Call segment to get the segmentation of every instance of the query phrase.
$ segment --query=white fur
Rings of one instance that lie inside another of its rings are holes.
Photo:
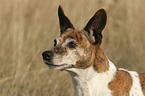
[[[119,70],[123,70],[128,72],[131,76],[133,80],[133,82],[132,86],[130,90],[130,96],[144,96],[142,90],[139,77],[138,73],[134,71],[129,71],[125,69],[119,68]]]
[[[56,45],[60,44],[60,39],[58,38],[54,39],[56,40]]]
[[[108,87],[108,83],[113,80],[114,77],[117,69],[116,68],[112,63],[113,62],[109,61],[109,66],[110,64],[109,70],[103,73],[97,73],[92,67],[85,69],[78,69],[72,68],[74,69],[68,69],[68,71],[72,71],[78,75],[73,75],[73,73],[69,73],[71,74],[74,87],[76,95],[77,96],[112,96],[111,93],[111,92]]]
[[[93,30],[89,30],[90,34],[90,36],[93,42],[95,42],[95,37],[93,35],[94,31],[93,33]]]

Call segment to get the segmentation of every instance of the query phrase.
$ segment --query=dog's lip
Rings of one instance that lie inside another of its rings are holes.
[[[64,66],[68,64],[55,65],[53,63],[48,61],[45,61],[43,62],[49,66],[58,66],[59,67],[60,66]]]

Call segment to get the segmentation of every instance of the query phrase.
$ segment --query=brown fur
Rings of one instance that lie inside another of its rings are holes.
[[[132,78],[128,72],[127,71],[119,70],[118,70],[114,79],[110,82],[108,86],[111,91],[112,91],[112,95],[115,96],[129,96],[129,92],[131,88],[132,84]]]
[[[139,74],[141,86],[142,86],[142,90],[144,95],[145,95],[145,73],[140,73],[142,74]]]
[[[77,43],[77,46],[83,48],[84,50],[84,54],[87,54],[86,57],[82,56],[78,56],[80,57],[80,60],[75,63],[77,64],[71,67],[86,69],[85,68],[91,67],[90,66],[92,65],[93,61],[90,60],[92,60],[92,56],[94,55],[92,51],[93,49],[94,51],[93,46],[94,45],[91,45],[89,41],[88,40],[88,39],[85,34],[85,31],[82,30],[68,29],[61,35],[62,40],[61,41],[62,44],[67,38],[71,38],[77,41],[78,45]]]
[[[54,52],[52,53],[56,53],[61,55],[65,55],[66,51],[66,48],[64,48],[61,46],[58,46],[54,47],[52,51]]]
[[[105,71],[109,70],[109,60],[108,62],[107,58],[101,48],[98,47],[97,49],[99,50],[96,51],[95,58],[93,66],[94,70],[98,72],[99,73],[105,72]]]

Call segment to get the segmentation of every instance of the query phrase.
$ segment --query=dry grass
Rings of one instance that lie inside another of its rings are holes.
[[[74,92],[69,74],[65,72],[56,71],[48,69],[46,65],[42,63],[41,52],[44,50],[50,48],[53,44],[53,39],[58,36],[59,31],[57,13],[57,8],[60,3],[63,6],[66,14],[70,17],[74,25],[79,29],[83,28],[91,16],[95,13],[97,9],[102,8],[102,7],[106,9],[108,14],[108,22],[106,27],[104,31],[104,37],[102,46],[108,57],[119,67],[123,67],[132,70],[143,72],[145,68],[145,37],[144,39],[145,33],[145,7],[144,9],[145,1],[143,0],[134,0],[130,1],[122,0],[84,0],[62,0],[64,1],[44,0],[0,0],[0,96],[74,96]]]

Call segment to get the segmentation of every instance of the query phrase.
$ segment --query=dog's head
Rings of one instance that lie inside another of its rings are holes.
[[[79,68],[83,69],[87,68],[91,66],[93,62],[95,57],[95,53],[99,47],[102,41],[102,31],[106,24],[106,13],[104,9],[102,9],[98,10],[95,14],[90,20],[83,30],[76,30],[70,21],[65,15],[61,6],[59,6],[58,11],[59,21],[60,27],[60,31],[61,35],[57,38],[54,41],[54,46],[53,48],[42,53],[44,63],[45,63],[52,69],[70,70],[73,68]]]

